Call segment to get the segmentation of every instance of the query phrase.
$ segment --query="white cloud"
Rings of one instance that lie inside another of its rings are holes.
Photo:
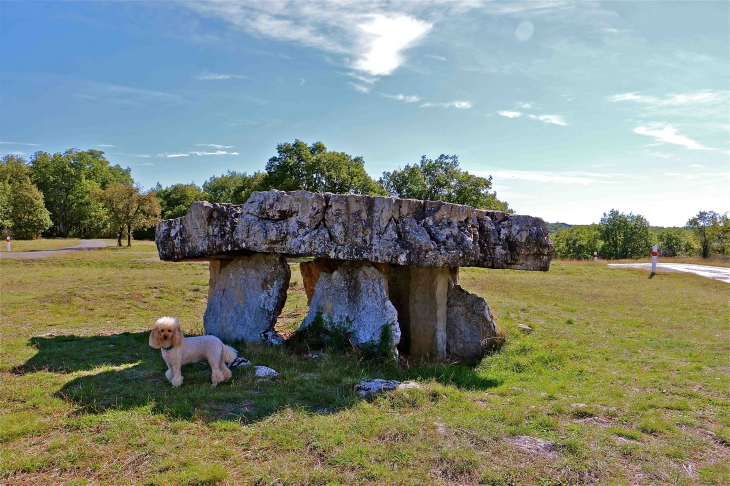
[[[568,126],[567,122],[559,115],[533,115],[531,113],[528,117],[534,120],[538,120],[548,124],[553,124],[563,126]]]
[[[201,156],[216,155],[241,155],[237,152],[229,152],[221,150],[218,150],[214,152],[195,151],[189,152],[189,154]]]
[[[191,155],[202,156],[230,155],[241,155],[237,152],[230,152],[222,150],[218,150],[214,152],[200,151],[192,151],[184,153],[171,153],[167,152],[158,154],[156,157],[163,158],[170,158],[187,157]]]
[[[519,106],[524,109],[528,109],[532,108],[532,103],[520,102],[519,101],[518,106]]]
[[[40,144],[28,143],[13,142],[5,141],[0,141],[0,145],[13,145],[32,146],[40,146]]]
[[[635,93],[629,93],[619,94],[608,97],[608,100],[612,102],[629,101],[634,101],[657,107],[661,107],[680,106],[702,104],[712,104],[716,103],[727,102],[730,96],[730,91],[724,91],[720,90],[716,91],[708,90],[691,93],[669,93],[663,98],[652,96],[642,95]]]
[[[538,171],[494,170],[496,171],[488,171],[494,178],[503,180],[510,179],[532,182],[588,185],[599,182],[600,175],[595,174],[573,173],[559,173]]]
[[[447,61],[448,59],[444,57],[440,56],[432,55],[428,55],[425,57],[427,57],[442,61]]]
[[[404,52],[422,40],[432,27],[432,24],[404,11],[409,9],[422,10],[421,6],[402,5],[395,7],[387,2],[369,2],[357,3],[340,1],[314,2],[287,0],[270,2],[184,2],[185,5],[203,15],[220,19],[249,34],[287,42],[293,42],[343,56],[344,63],[354,69],[369,76],[389,76],[405,62]]]
[[[373,76],[389,75],[405,61],[402,52],[413,45],[431,29],[432,24],[404,15],[391,17],[376,15],[371,21],[357,25],[364,34],[364,38],[361,42],[362,50],[357,61],[353,64],[354,68]]]
[[[210,73],[205,74],[197,75],[197,79],[202,80],[219,80],[240,79],[248,79],[248,77],[243,75],[230,74]]]
[[[390,95],[382,93],[381,94],[381,95],[388,98],[406,102],[407,103],[412,103],[420,101],[422,99],[418,96],[414,95],[410,96],[401,94],[395,95]]]
[[[433,107],[443,107],[447,108],[452,107],[460,109],[468,109],[472,108],[473,104],[471,101],[453,101],[451,102],[435,103],[431,103],[431,102],[420,105],[420,107],[424,107],[428,108]]]
[[[190,155],[189,153],[162,153],[157,155],[157,157],[171,158],[186,157]]]
[[[349,84],[357,91],[361,92],[365,94],[369,94],[370,88],[354,83],[350,82],[347,84]]]
[[[517,111],[510,111],[505,110],[501,111],[498,111],[498,114],[505,117],[511,118],[515,118],[519,117],[523,114],[522,113]]]
[[[112,148],[116,146],[108,144],[99,144],[96,146],[101,147],[112,147]]]
[[[227,146],[215,144],[196,144],[196,146],[204,146],[211,147],[219,149],[223,149],[234,148],[234,146]]]
[[[647,126],[639,126],[634,129],[634,133],[654,137],[655,141],[683,146],[688,149],[699,150],[709,150],[708,148],[694,141],[683,135],[678,134],[676,128],[672,125],[660,123],[661,124],[651,124]]]

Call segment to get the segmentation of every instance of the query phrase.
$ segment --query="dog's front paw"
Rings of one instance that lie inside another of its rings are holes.
[[[168,369],[165,373],[165,376],[168,381],[172,381],[172,371]]]
[[[178,387],[182,384],[183,380],[184,379],[180,376],[179,376],[172,379],[171,382],[173,386],[174,387]]]

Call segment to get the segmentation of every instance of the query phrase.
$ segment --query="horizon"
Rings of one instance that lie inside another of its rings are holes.
[[[376,182],[382,173],[442,154],[457,154],[463,170],[493,179],[493,191],[516,212],[574,225],[593,224],[612,209],[644,216],[652,226],[681,227],[700,210],[730,212],[730,41],[730,5],[726,2],[478,2],[347,2],[336,0],[324,3],[294,2],[0,2],[1,103],[0,153],[27,157],[39,150],[55,153],[71,148],[103,150],[110,163],[131,168],[133,178],[145,188],[203,181],[230,171],[253,173],[262,170],[278,144],[298,139],[364,158],[366,171]]]

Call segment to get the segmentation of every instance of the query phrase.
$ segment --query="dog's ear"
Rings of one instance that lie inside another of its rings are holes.
[[[172,338],[173,346],[181,346],[183,343],[183,334],[179,324],[176,324],[173,331],[173,336]]]
[[[161,342],[160,331],[158,326],[155,326],[151,332],[149,339],[149,345],[154,348],[159,349],[161,348]]]

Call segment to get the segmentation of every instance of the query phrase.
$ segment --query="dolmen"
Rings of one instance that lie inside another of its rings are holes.
[[[486,300],[460,287],[459,267],[544,271],[549,269],[553,248],[543,219],[441,202],[373,196],[271,190],[253,193],[245,204],[213,204],[203,201],[193,203],[186,216],[157,223],[155,239],[161,261],[210,260],[210,276],[204,331],[227,341],[281,342],[273,327],[285,304],[291,275],[287,259],[301,259],[300,269],[310,308],[301,328],[318,325],[342,331],[359,351],[385,348],[421,361],[469,360],[482,356],[494,343],[499,333]]]

